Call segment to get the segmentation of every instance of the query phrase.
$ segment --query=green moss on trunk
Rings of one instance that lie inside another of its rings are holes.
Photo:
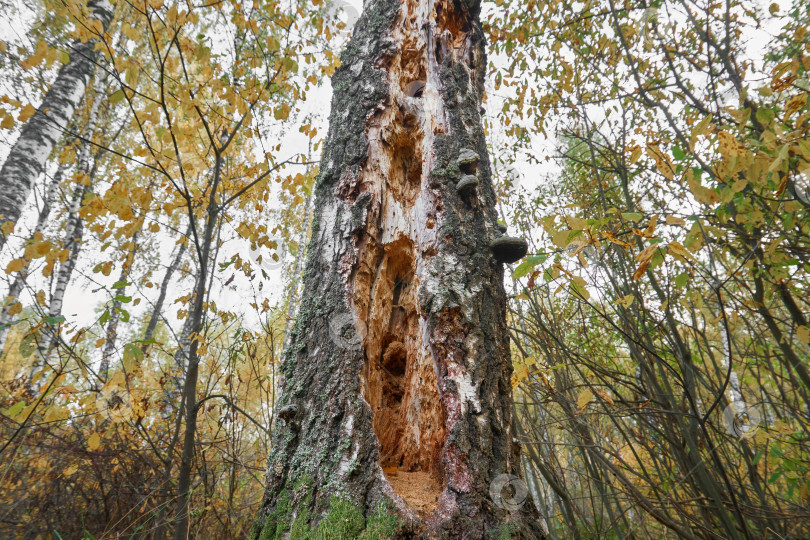
[[[312,489],[304,482],[299,482],[298,486],[306,492],[295,506],[298,510],[294,518],[290,495],[286,492],[279,495],[277,508],[266,517],[263,524],[258,520],[254,525],[250,536],[251,540],[273,540],[285,538],[291,540],[382,540],[393,537],[399,528],[399,521],[389,504],[380,503],[372,514],[366,520],[359,506],[343,496],[336,495],[331,498],[327,513],[319,519],[313,519],[310,510],[312,499]]]

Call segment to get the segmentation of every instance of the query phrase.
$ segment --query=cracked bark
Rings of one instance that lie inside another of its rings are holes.
[[[488,494],[491,481],[501,473],[520,475],[520,457],[512,439],[511,370],[502,264],[494,258],[489,244],[503,233],[497,227],[496,203],[480,113],[486,63],[478,0],[369,0],[342,57],[342,67],[335,72],[330,127],[320,169],[302,301],[282,366],[281,397],[275,407],[283,421],[276,424],[258,530],[271,528],[289,503],[288,523],[297,517],[313,524],[327,513],[332,495],[345,496],[369,516],[382,500],[399,517],[402,537],[485,538],[501,534],[507,524],[513,538],[541,537],[537,512],[530,500],[512,514],[495,505]],[[455,185],[466,178],[464,191]]]
[[[74,42],[70,47],[70,61],[62,67],[42,103],[25,125],[0,170],[0,252],[4,247],[10,227],[19,220],[21,213],[36,179],[41,174],[50,155],[85,94],[90,79],[94,71],[98,54],[95,49],[98,39],[91,39],[84,43]],[[99,21],[105,32],[113,16],[113,6],[108,0],[89,0],[88,5],[92,18]]]

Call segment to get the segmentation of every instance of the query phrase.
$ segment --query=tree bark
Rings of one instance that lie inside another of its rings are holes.
[[[486,66],[479,0],[369,0],[342,57],[342,65],[333,76],[332,114],[316,191],[315,211],[301,306],[283,362],[276,422],[263,506],[253,534],[263,539],[283,536],[291,529],[331,527],[345,500],[363,516],[362,524],[343,517],[336,520],[354,530],[330,537],[360,537],[363,526],[371,528],[382,507],[397,520],[399,536],[431,538],[540,538],[539,516],[529,497],[511,513],[490,497],[490,485],[499,474],[520,475],[520,455],[512,436],[511,364],[501,252],[489,246],[501,234],[480,112]]]
[[[196,392],[199,372],[199,358],[197,353],[203,334],[203,324],[205,319],[206,289],[210,290],[209,272],[213,272],[216,255],[216,250],[212,262],[211,249],[215,239],[215,233],[220,220],[220,208],[216,202],[216,195],[221,179],[222,155],[216,152],[213,179],[210,190],[203,233],[201,237],[195,236],[195,244],[199,260],[199,270],[194,292],[193,307],[189,315],[191,322],[191,332],[186,362],[182,398],[186,416],[180,467],[178,474],[177,503],[177,516],[174,533],[174,540],[185,540],[189,535],[189,502],[191,494],[191,477],[198,409]],[[183,354],[182,348],[178,353]]]
[[[17,273],[14,280],[9,288],[7,299],[0,314],[0,354],[4,351],[6,342],[10,331],[13,318],[9,311],[10,307],[17,301],[19,301],[19,297],[27,282],[31,261],[26,259],[22,270]],[[53,177],[47,185],[43,200],[43,206],[39,213],[36,225],[34,231],[31,236],[32,239],[43,231],[50,215],[51,206],[63,177],[64,167],[60,163]]]
[[[80,174],[81,181],[74,186],[65,226],[65,237],[63,246],[68,252],[68,258],[60,265],[56,275],[56,283],[52,292],[48,308],[50,318],[61,317],[65,294],[82,248],[84,229],[84,219],[79,215],[85,198],[91,190],[98,164],[98,153],[94,155],[91,151],[91,141],[96,130],[103,89],[103,85],[99,81],[84,129],[84,138],[81,142],[77,158],[77,170]],[[41,354],[32,368],[31,377],[50,361],[53,352],[58,342],[57,329],[52,323],[45,327],[40,345]]]
[[[310,217],[311,211],[312,195],[310,194],[306,199],[304,209],[304,215],[302,228],[299,234],[297,252],[296,251],[295,261],[292,273],[292,277],[287,298],[287,311],[286,316],[282,351],[287,348],[294,320],[298,305],[298,293],[306,254],[304,247],[310,227]]]
[[[180,266],[182,262],[187,248],[187,244],[190,240],[191,229],[189,225],[183,237],[185,239],[179,243],[175,255],[170,264],[167,268],[160,286],[159,295],[154,305],[153,310],[142,339],[145,341],[151,340],[153,336],[160,318],[162,318],[163,308],[167,294],[169,285],[174,274]]]
[[[4,247],[10,227],[19,220],[21,213],[36,179],[43,170],[44,166],[63,131],[67,126],[85,94],[90,78],[94,71],[98,54],[96,50],[98,39],[91,39],[84,43],[74,42],[70,48],[70,61],[62,67],[40,106],[24,126],[18,139],[10,151],[0,172],[0,251]],[[89,0],[88,5],[94,20],[99,21],[105,32],[113,16],[113,5],[107,0]]]

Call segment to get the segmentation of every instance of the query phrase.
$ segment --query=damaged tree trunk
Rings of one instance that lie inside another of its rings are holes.
[[[506,506],[498,495],[492,500],[489,487],[499,475],[520,475],[520,460],[511,429],[511,367],[502,264],[525,256],[526,242],[506,237],[499,225],[480,112],[486,64],[477,0],[369,0],[332,80],[334,93],[329,131],[316,190],[315,213],[300,310],[282,364],[281,390],[264,501],[253,535],[265,539],[317,531],[316,537],[342,538],[386,535],[432,538],[540,538],[539,517],[530,499]]]

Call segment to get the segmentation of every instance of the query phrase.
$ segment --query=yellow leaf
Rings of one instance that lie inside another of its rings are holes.
[[[585,219],[573,217],[566,217],[565,219],[572,230],[585,230],[587,227],[587,222]]]
[[[19,122],[27,122],[30,118],[35,112],[35,109],[30,103],[23,108],[18,117]]]
[[[529,368],[524,364],[516,364],[514,367],[514,371],[511,379],[511,383],[513,388],[517,386],[528,378],[529,372]]]
[[[579,395],[577,399],[577,403],[578,413],[583,412],[588,404],[594,396],[593,392],[589,389],[585,388]]]
[[[744,190],[748,183],[748,179],[737,179],[732,185],[732,190],[734,193],[738,193]]]
[[[92,451],[97,450],[101,445],[101,439],[98,433],[94,432],[88,439],[87,442],[88,448]]]
[[[15,224],[15,223],[11,221],[7,221],[0,227],[0,231],[3,235],[7,237],[12,233],[14,232]]]
[[[724,131],[718,132],[718,151],[724,156],[728,158],[736,157],[738,158],[744,156],[746,152],[745,148],[731,133]]]
[[[21,258],[12,260],[8,265],[7,264],[6,273],[9,274],[23,270],[25,264],[25,260]]]
[[[26,406],[26,401],[22,400],[16,403],[4,411],[5,415],[13,419],[15,419]]]
[[[16,302],[8,308],[8,313],[11,315],[15,315],[21,312],[22,310],[22,305],[20,302]]]
[[[37,244],[35,250],[35,258],[43,257],[50,251],[53,246],[50,241],[45,241]]]
[[[43,307],[47,305],[46,300],[46,296],[44,290],[39,290],[36,294],[35,296],[37,303]]]
[[[632,279],[638,281],[644,273],[648,267],[650,263],[649,258],[640,263],[639,267],[635,270]]]
[[[653,215],[650,220],[647,227],[644,232],[642,236],[647,237],[652,237],[657,225],[657,215]]]
[[[571,231],[567,229],[565,230],[559,231],[552,234],[552,239],[553,243],[559,247],[563,248],[567,247],[569,243],[568,238],[571,232]]]
[[[666,224],[669,225],[676,225],[680,226],[685,225],[685,220],[669,215],[667,216],[666,217]]]
[[[0,123],[0,128],[9,130],[13,128],[15,123],[14,118],[10,115],[6,115]]]
[[[713,205],[720,201],[719,197],[713,189],[707,188],[701,185],[699,181],[694,178],[693,170],[691,168],[687,170],[685,177],[687,185],[697,201],[702,204]]]
[[[788,117],[794,112],[802,108],[807,101],[807,96],[805,93],[801,93],[792,97],[787,103],[785,109],[785,116]]]
[[[579,296],[586,300],[589,300],[590,295],[586,287],[586,281],[580,276],[574,276],[572,279],[573,282],[571,288],[575,295]]]
[[[642,155],[642,151],[640,147],[636,145],[637,146],[630,147],[632,148],[632,152],[630,158],[630,162],[631,164],[635,164],[641,156]]]
[[[617,305],[620,305],[626,308],[628,307],[634,302],[635,296],[631,294],[630,294],[614,301],[613,303]]]
[[[802,343],[806,344],[810,344],[810,326],[799,326],[797,329],[797,337]]]
[[[698,136],[704,135],[708,131],[712,117],[710,115],[703,118],[693,129],[690,136],[690,140],[689,140],[691,149],[694,151],[695,147],[695,142]]]
[[[101,348],[99,347],[103,346],[106,341],[106,338],[102,338],[104,337],[100,338],[95,342],[95,347],[97,348]]]
[[[667,249],[670,254],[681,260],[685,261],[690,260],[695,258],[688,252],[683,245],[676,241],[672,241],[667,245]]]
[[[280,107],[276,107],[274,111],[274,118],[277,120],[286,120],[288,117],[290,112],[290,108],[289,104],[284,103]]]
[[[660,174],[670,180],[674,180],[674,173],[675,169],[669,156],[663,153],[663,152],[658,145],[647,145],[647,154],[654,159],[657,168]]]
[[[110,379],[105,386],[105,389],[110,388],[117,388],[115,387],[121,388],[125,387],[126,383],[126,377],[123,371],[117,371]]]

